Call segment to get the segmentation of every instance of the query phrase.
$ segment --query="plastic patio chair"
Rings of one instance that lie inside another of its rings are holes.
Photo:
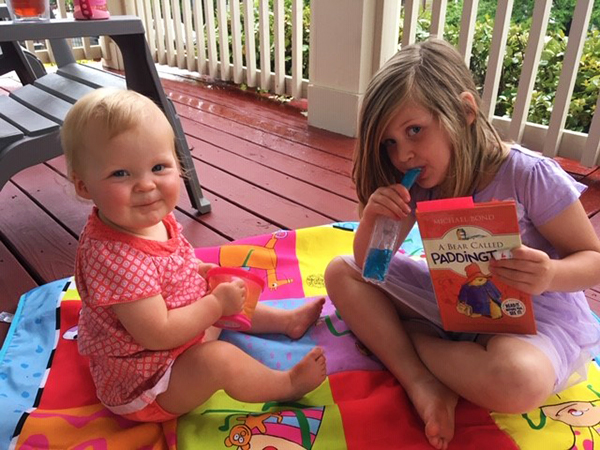
[[[72,19],[54,19],[47,22],[24,22],[0,21],[0,74],[14,70],[23,85],[6,96],[0,96],[0,190],[13,175],[26,168],[43,162],[62,154],[59,136],[59,129],[70,107],[82,96],[98,87],[114,87],[134,90],[154,100],[165,113],[174,129],[176,140],[176,149],[185,175],[184,181],[192,206],[201,213],[210,212],[210,202],[203,196],[180,120],[171,101],[166,97],[145,39],[144,29],[141,20],[135,16],[114,16],[107,20],[97,21],[76,21]],[[110,35],[121,51],[125,68],[125,77],[76,62],[66,38]],[[18,42],[28,40],[40,40],[49,39],[58,68],[56,72],[45,74],[36,64],[37,58],[24,52]],[[8,15],[6,6],[0,4],[0,17]]]

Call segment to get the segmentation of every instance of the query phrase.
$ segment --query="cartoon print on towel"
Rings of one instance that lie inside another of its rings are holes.
[[[546,419],[549,418],[555,421],[565,424],[570,427],[572,435],[572,441],[565,447],[565,450],[591,450],[600,448],[600,437],[598,426],[600,423],[600,407],[596,406],[600,400],[586,401],[566,400],[559,394],[555,394],[540,408],[540,415],[539,424],[534,424],[525,413],[524,417],[532,428],[537,429],[543,428],[546,424]],[[586,386],[598,397],[600,397],[597,392],[593,391],[592,385]]]
[[[279,279],[277,275],[277,268],[278,256],[275,247],[280,239],[284,239],[288,237],[288,231],[281,230],[273,233],[268,241],[264,245],[252,244],[243,244],[223,245],[220,250],[219,257],[219,265],[226,267],[239,267],[247,269],[260,269],[266,271],[267,285],[270,290],[275,290],[279,287],[293,282],[293,278],[283,278]]]
[[[557,394],[552,395],[542,406],[526,414],[512,416],[501,414],[492,414],[501,428],[508,428],[522,450],[542,448],[548,448],[568,450],[600,450],[600,372],[596,363],[592,362],[589,369],[588,379]]]
[[[224,440],[225,447],[233,447],[237,450],[249,450],[253,448],[262,449],[285,450],[312,450],[322,420],[325,407],[316,407],[304,408],[300,404],[298,409],[260,414],[230,415],[225,418],[225,424],[219,427],[219,431],[227,431],[228,435]]]

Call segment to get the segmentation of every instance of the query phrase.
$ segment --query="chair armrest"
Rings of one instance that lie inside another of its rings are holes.
[[[144,28],[141,20],[136,16],[128,15],[130,16],[113,16],[106,20],[94,20],[82,21],[71,19],[55,19],[45,22],[24,22],[16,23],[9,21],[0,21],[0,42],[31,40],[60,39],[79,37],[102,36],[113,36],[139,34],[144,34]]]

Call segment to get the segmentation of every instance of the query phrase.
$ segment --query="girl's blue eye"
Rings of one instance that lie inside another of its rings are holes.
[[[165,164],[156,164],[152,169],[153,172],[158,172],[164,170],[166,168]]]
[[[408,130],[408,134],[409,136],[413,136],[417,134],[421,131],[421,127],[419,126],[410,126]]]
[[[127,175],[127,172],[124,170],[118,170],[113,172],[112,176],[117,177],[123,177]]]
[[[382,143],[382,145],[386,148],[388,148],[392,146],[396,145],[396,141],[393,139],[384,139]]]

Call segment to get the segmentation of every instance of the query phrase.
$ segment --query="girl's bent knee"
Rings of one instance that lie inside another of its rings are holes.
[[[503,413],[518,414],[524,413],[536,408],[543,404],[552,393],[555,380],[554,370],[548,372],[533,362],[522,359],[514,364],[507,364],[499,370],[497,375],[492,382],[496,384],[493,403],[491,407],[494,411]]]
[[[339,277],[344,275],[347,271],[348,265],[341,257],[337,256],[330,261],[326,268],[324,276],[325,277],[325,281],[330,280],[334,280]]]
[[[342,258],[338,256],[331,261],[326,268],[324,275],[324,279],[325,285],[328,291],[335,290],[339,286],[343,286],[351,275],[349,271],[353,270]]]

